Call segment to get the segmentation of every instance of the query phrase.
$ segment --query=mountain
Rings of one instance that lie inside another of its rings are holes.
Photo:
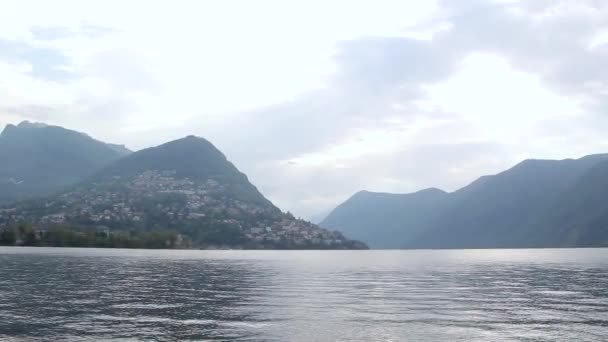
[[[107,143],[109,144],[105,144],[121,156],[125,156],[130,154],[133,152],[124,145],[115,144],[111,144]]]
[[[130,153],[128,149],[114,145],[105,144],[90,137],[85,134],[60,127],[25,121],[17,125],[7,125],[0,135],[0,193],[0,203],[4,203],[48,194],[58,191],[83,180],[98,171],[103,167]]]
[[[526,160],[508,170],[493,176],[487,177],[451,194],[449,203],[441,210],[441,214],[434,217],[431,225],[427,226],[423,233],[414,240],[410,247],[448,248],[529,247],[531,242],[528,238],[530,225],[538,216],[547,211],[550,206],[561,197],[563,193],[587,171],[602,160],[608,160],[608,155],[601,155],[572,160]]]
[[[272,205],[248,180],[246,176],[237,169],[218,149],[205,139],[193,136],[188,137],[170,142],[157,147],[145,149],[134,153],[130,156],[108,166],[96,175],[95,179],[114,177],[132,178],[150,170],[165,172],[174,172],[176,178],[187,178],[194,181],[201,181],[214,180],[226,186],[225,194],[239,200],[267,206]]]
[[[78,229],[100,229],[104,231],[124,232],[176,231],[192,240],[194,245],[203,247],[214,246],[225,246],[233,248],[329,248],[333,249],[366,248],[364,244],[350,240],[337,231],[329,231],[282,212],[261,194],[249,181],[218,149],[205,139],[191,136],[154,147],[135,152],[105,167],[87,180],[69,190],[43,199],[26,201],[0,211],[0,226],[10,227],[26,222],[43,231],[60,225]]]
[[[518,247],[586,246],[591,244],[590,238],[572,238],[583,231],[591,230],[587,235],[597,233],[598,229],[602,230],[600,235],[607,234],[599,222],[604,222],[599,218],[608,213],[608,206],[588,203],[599,199],[601,186],[608,180],[608,155],[594,155],[575,160],[527,160],[504,172],[491,176],[485,176],[459,190],[431,200],[420,198],[417,194],[401,195],[379,194],[368,196],[358,203],[357,209],[344,212],[342,204],[321,223],[322,227],[337,228],[352,236],[369,242],[372,247],[383,248],[483,248]],[[564,214],[576,222],[567,226]],[[593,222],[589,217],[599,217]]]
[[[588,170],[560,196],[558,200],[551,204],[541,216],[530,224],[530,233],[527,238],[534,243],[541,246],[548,244],[565,247],[574,246],[588,246],[593,247],[608,246],[608,201],[605,200],[608,193],[608,161],[603,161]]]
[[[444,204],[448,196],[447,192],[437,189],[428,189],[411,194],[393,194],[362,191],[356,194],[339,206],[320,224],[324,227],[329,227],[343,231],[348,231],[348,235],[355,239],[364,241],[373,248],[401,248],[407,245],[410,238],[416,236],[419,229],[425,226],[436,210]]]

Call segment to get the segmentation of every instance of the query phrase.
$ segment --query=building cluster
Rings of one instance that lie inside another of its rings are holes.
[[[344,236],[338,232],[322,229],[317,226],[305,221],[286,218],[282,218],[284,219],[265,226],[250,227],[245,229],[245,235],[249,240],[260,243],[272,243],[282,245],[290,245],[302,247],[311,245],[318,246],[320,245],[325,246],[342,245],[345,241]]]
[[[170,221],[177,221],[201,219],[213,214],[226,211],[233,214],[256,215],[272,209],[249,204],[226,196],[226,185],[212,179],[202,182],[196,182],[187,178],[177,178],[173,171],[147,171],[135,177],[125,180],[120,177],[116,177],[64,193],[41,204],[20,210],[13,208],[0,211],[0,219],[26,220],[39,224],[60,224],[74,221],[99,223],[110,222],[139,222],[145,220],[150,213],[164,216]]]
[[[237,227],[248,241],[261,244],[279,244],[291,246],[303,246],[318,245],[331,246],[343,244],[346,240],[341,233],[324,230],[315,225],[282,213],[275,207],[270,204],[260,204],[239,200],[230,194],[230,185],[215,179],[200,181],[179,177],[172,171],[146,171],[136,176],[128,178],[114,177],[57,196],[45,201],[39,201],[29,207],[0,209],[0,227],[19,222],[26,222],[40,228],[65,224],[75,224],[98,227],[110,226],[121,229],[132,226],[144,226],[151,222],[177,226],[188,223],[214,224],[220,223],[224,226]]]

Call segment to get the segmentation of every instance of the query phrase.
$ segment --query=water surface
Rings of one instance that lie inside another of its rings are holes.
[[[545,341],[563,340],[600,341],[608,337],[608,249],[401,251],[174,251],[32,248],[10,248],[0,248],[0,340],[175,340],[308,341]]]

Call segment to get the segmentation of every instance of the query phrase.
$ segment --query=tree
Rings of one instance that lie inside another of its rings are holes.
[[[0,232],[0,245],[14,245],[16,241],[16,234],[14,230],[12,229],[5,229],[1,231]]]
[[[19,239],[22,240],[23,245],[30,246],[31,246],[35,245],[37,241],[36,237],[36,233],[32,227],[32,226],[28,224],[22,223],[23,224],[19,224],[18,228],[17,228]]]

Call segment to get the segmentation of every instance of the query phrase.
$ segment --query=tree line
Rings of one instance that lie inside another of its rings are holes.
[[[12,227],[0,228],[0,245],[7,246],[38,246],[61,247],[88,247],[111,248],[136,248],[161,249],[186,248],[190,246],[190,239],[171,230],[127,231],[112,231],[100,229],[76,229],[64,226],[58,226],[43,230],[38,230],[27,224],[20,224]]]

